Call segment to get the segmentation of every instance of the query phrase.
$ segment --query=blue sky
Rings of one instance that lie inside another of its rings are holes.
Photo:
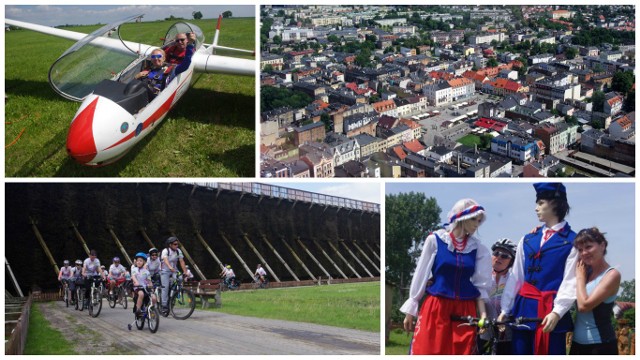
[[[120,20],[129,16],[139,14],[145,14],[143,21],[149,21],[167,18],[171,15],[188,19],[193,19],[192,15],[193,11],[200,11],[205,19],[211,19],[216,18],[225,11],[231,11],[234,17],[255,17],[255,5],[222,5],[216,6],[194,5],[169,6],[149,5],[128,6],[122,5],[117,6],[107,5],[32,5],[26,6],[6,5],[5,10],[5,17],[15,20],[30,22],[43,25],[54,26],[68,24],[86,25],[99,23],[104,24]]]
[[[334,181],[312,182],[291,182],[281,181],[273,182],[260,179],[258,182],[270,184],[285,187],[298,189],[323,194],[370,202],[381,204],[381,187],[379,183],[375,182],[365,182],[361,181],[355,182],[338,182]]]
[[[441,221],[445,222],[447,214],[456,201],[462,198],[473,198],[487,210],[487,221],[480,227],[478,235],[484,244],[488,247],[499,238],[506,237],[518,242],[522,236],[539,224],[535,215],[535,193],[532,183],[459,183],[391,183],[387,182],[385,189],[386,194],[392,194],[414,192],[423,192],[429,197],[434,197],[442,210]],[[635,278],[635,203],[635,185],[631,183],[591,183],[565,183],[571,208],[570,213],[566,219],[575,232],[587,227],[597,226],[605,235],[609,243],[607,261],[621,271],[623,281]]]

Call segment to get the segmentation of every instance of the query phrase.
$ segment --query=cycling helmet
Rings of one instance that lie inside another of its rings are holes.
[[[231,265],[227,265],[226,267],[227,269],[231,269]]]
[[[170,244],[174,242],[179,241],[177,237],[173,236],[168,238],[167,238],[165,242],[165,247],[167,247],[168,248]]]
[[[189,269],[189,265],[185,265],[185,268],[188,269]]]
[[[69,260],[64,260],[63,263],[65,266],[69,265]]]
[[[120,258],[118,257],[114,257],[113,260],[114,264],[116,262],[120,262]]]
[[[492,245],[491,250],[494,251],[499,248],[505,250],[513,257],[511,258],[515,258],[516,246],[511,240],[507,238],[504,238],[499,240]]]
[[[75,263],[77,265],[81,265],[84,263],[80,260],[76,260]]]
[[[150,256],[151,255],[155,253],[157,254],[159,251],[158,249],[154,247],[155,248],[151,248],[149,251]]]
[[[142,252],[138,252],[134,257],[134,259],[141,258],[146,261],[147,260],[147,256],[146,254]]]

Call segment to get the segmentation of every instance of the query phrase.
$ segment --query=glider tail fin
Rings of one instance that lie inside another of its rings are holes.
[[[255,51],[235,48],[227,47],[218,45],[219,35],[223,16],[219,15],[212,45],[206,50],[211,54],[215,54],[215,50],[217,49],[233,51],[240,52],[249,53],[255,56]]]

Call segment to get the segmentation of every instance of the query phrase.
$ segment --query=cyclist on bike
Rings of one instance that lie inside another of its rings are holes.
[[[224,275],[224,281],[227,286],[232,285],[235,281],[235,274],[230,264],[225,266],[219,276],[223,277]]]
[[[168,300],[168,296],[170,288],[170,279],[175,277],[178,270],[177,267],[179,261],[184,274],[186,271],[186,266],[184,261],[184,257],[180,249],[178,248],[179,244],[178,238],[172,236],[165,240],[165,249],[162,250],[161,257],[161,269],[160,273],[162,286],[162,305],[164,313],[169,311]]]
[[[133,309],[137,316],[141,316],[141,310],[143,302],[149,295],[145,290],[145,288],[152,287],[151,275],[149,271],[145,266],[147,255],[142,252],[138,252],[134,258],[134,264],[132,270],[131,277],[134,289],[134,299],[135,307]],[[151,299],[154,304],[157,300],[155,294],[151,294]]]
[[[109,269],[108,275],[109,285],[109,296],[112,296],[113,294],[114,287],[119,285],[125,282],[125,276],[126,269],[120,262],[119,257],[114,257],[113,262]]]
[[[83,262],[79,259],[75,261],[75,267],[72,268],[72,275],[70,279],[69,286],[71,291],[72,299],[75,303],[76,295],[76,287],[80,287],[84,286],[84,283],[82,275],[82,268]]]
[[[97,254],[96,250],[91,250],[88,258],[84,260],[82,271],[82,276],[87,279],[92,281],[91,277],[98,276],[102,277],[102,281],[106,281],[106,277],[100,270],[101,268],[99,259],[97,258]],[[88,308],[89,303],[91,284],[86,282],[85,287],[85,304]]]
[[[261,283],[263,283],[265,282],[265,278],[267,274],[265,270],[262,268],[261,264],[257,264],[257,266],[256,270],[254,274],[254,279],[258,280],[259,277]]]
[[[497,318],[501,311],[500,304],[503,292],[511,271],[514,262],[516,250],[516,244],[509,239],[503,238],[494,243],[491,248],[492,252],[492,276],[491,289],[489,292],[489,299],[486,304],[487,317],[491,319]],[[497,337],[497,346],[496,353],[500,355],[505,354],[510,354],[511,344],[511,328],[505,326],[504,331],[494,335],[492,327],[479,335],[479,352],[486,354],[491,352],[489,348],[492,337]]]
[[[152,280],[154,284],[160,283],[161,260],[159,258],[159,252],[157,248],[151,248],[149,251],[149,257],[145,266],[149,271],[151,275]]]
[[[64,288],[64,284],[66,283],[68,287],[71,279],[73,275],[73,270],[74,268],[70,266],[70,264],[68,260],[64,260],[63,263],[63,267],[61,267],[59,273],[58,277],[58,281],[63,285],[63,290]]]

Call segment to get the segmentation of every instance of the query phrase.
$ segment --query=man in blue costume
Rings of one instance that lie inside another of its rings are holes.
[[[533,232],[524,236],[518,245],[512,274],[507,282],[501,303],[502,311],[499,319],[505,319],[510,313],[515,317],[543,318],[541,324],[529,323],[531,330],[513,329],[512,354],[531,354],[542,355],[549,354],[562,355],[566,354],[566,333],[572,330],[573,326],[569,311],[575,300],[576,288],[576,277],[575,272],[578,254],[572,245],[576,234],[565,220],[570,208],[567,199],[566,187],[561,183],[535,183],[534,187],[536,192],[536,213],[540,222],[545,223]]]

